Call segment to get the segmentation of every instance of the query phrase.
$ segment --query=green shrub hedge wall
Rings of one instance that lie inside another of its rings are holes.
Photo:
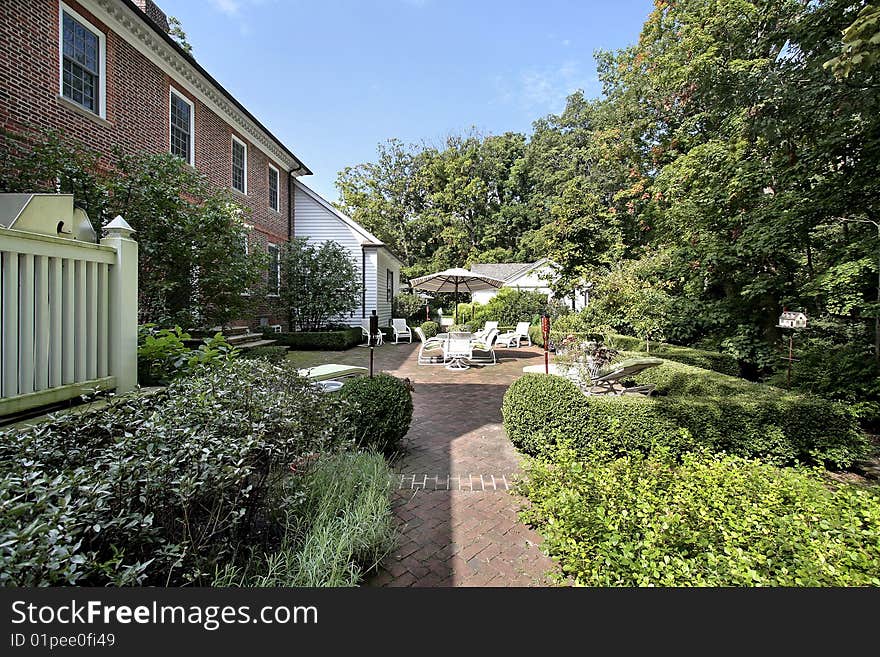
[[[736,358],[729,354],[673,345],[660,343],[652,345],[650,355],[718,372],[732,376],[740,376],[739,364]],[[613,334],[610,338],[611,346],[619,350],[645,352],[645,341],[635,337]]]
[[[258,359],[265,360],[275,363],[285,362],[288,351],[288,348],[284,346],[277,346],[273,345],[269,346],[256,347],[239,351],[239,357],[245,359],[249,359],[253,360]]]
[[[339,398],[347,402],[343,411],[342,422],[351,437],[357,444],[373,447],[384,453],[389,454],[397,450],[411,423],[413,411],[412,395],[407,382],[387,374],[382,373],[371,377],[353,377],[348,379],[338,393]]]
[[[658,383],[659,397],[598,395],[586,397],[572,381],[550,375],[526,375],[517,380],[506,392],[502,408],[505,429],[514,444],[526,453],[537,454],[561,440],[570,439],[583,453],[600,447],[618,455],[634,451],[649,452],[661,446],[677,455],[701,447],[748,457],[760,457],[775,463],[832,463],[838,466],[848,466],[865,454],[866,443],[851,409],[842,404],[815,397],[787,394],[776,389],[675,363],[668,363],[637,376],[638,384],[668,379],[679,386],[666,388]],[[675,375],[684,372],[684,379]]]
[[[90,585],[177,585],[210,584],[216,569],[235,562],[245,551],[269,549],[277,514],[283,513],[277,497],[281,481],[290,474],[289,464],[306,454],[328,450],[342,441],[340,403],[285,368],[260,361],[231,360],[203,368],[197,376],[179,378],[154,395],[122,396],[104,408],[67,415],[25,430],[13,429],[0,433],[0,571],[1,586]]]
[[[266,338],[276,340],[279,345],[283,345],[296,350],[345,350],[357,345],[364,340],[362,330],[358,327],[337,330],[314,332],[266,333]]]
[[[597,459],[585,462],[577,451],[561,447],[546,460],[533,460],[521,489],[531,501],[522,518],[543,533],[545,550],[559,561],[564,573],[586,586],[880,586],[880,500],[876,491],[857,486],[832,482],[816,473],[797,469],[783,469],[729,455],[687,454],[678,462],[656,454],[649,457],[633,455],[611,460]]]

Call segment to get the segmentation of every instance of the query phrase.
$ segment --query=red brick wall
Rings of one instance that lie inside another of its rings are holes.
[[[53,129],[109,155],[115,145],[127,152],[169,152],[168,118],[171,78],[74,0],[65,3],[104,34],[106,39],[106,120],[77,109],[59,99],[59,0],[1,0],[0,5],[0,124],[8,130]],[[251,248],[265,248],[266,242],[281,243],[287,240],[288,189],[285,172],[278,162],[271,162],[279,171],[279,211],[270,210],[268,200],[268,157],[242,134],[234,132],[248,147],[247,196],[234,190],[233,195],[240,204],[250,209],[254,231]],[[193,101],[195,110],[195,168],[218,186],[229,188],[231,184],[231,126],[175,81],[172,86]],[[271,315],[269,323],[283,323],[269,305],[260,309],[260,315]]]

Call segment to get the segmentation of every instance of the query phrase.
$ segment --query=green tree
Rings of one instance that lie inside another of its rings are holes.
[[[297,330],[310,331],[324,329],[335,319],[351,313],[358,306],[360,299],[360,286],[356,268],[345,248],[331,240],[318,245],[310,244],[306,238],[297,238],[284,245],[281,255],[282,284],[280,294],[281,302],[288,311],[290,324]]]

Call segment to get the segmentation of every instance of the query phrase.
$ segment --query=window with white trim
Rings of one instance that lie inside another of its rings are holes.
[[[247,145],[233,135],[232,138],[232,188],[244,194],[247,194]]]
[[[268,296],[279,296],[280,292],[280,280],[281,276],[280,265],[280,252],[278,246],[270,243],[268,246],[269,261],[268,280]]]
[[[272,210],[279,211],[279,171],[270,164],[268,167],[268,182],[269,206]]]
[[[192,102],[172,88],[169,94],[170,105],[169,120],[170,153],[181,158],[190,165],[194,165],[194,107]]]
[[[105,60],[105,39],[104,34],[71,9],[60,4],[60,41],[59,45],[60,57],[60,91],[63,98],[99,116],[104,116]]]

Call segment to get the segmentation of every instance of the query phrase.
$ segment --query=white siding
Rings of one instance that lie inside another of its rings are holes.
[[[299,188],[296,187],[294,213],[294,237],[306,238],[310,243],[319,244],[332,240],[340,244],[349,251],[358,275],[358,280],[362,281],[362,253],[361,244],[351,228]],[[359,305],[352,315],[336,318],[335,321],[359,327],[363,309]],[[369,296],[370,265],[367,266],[368,292]],[[371,306],[368,298],[367,315]]]
[[[379,317],[380,325],[388,326],[392,317],[392,305],[387,296],[387,272],[390,270],[393,274],[393,294],[400,293],[400,263],[384,249],[380,249],[378,256],[377,284],[378,288],[377,309]]]
[[[365,252],[366,256],[365,260],[366,266],[366,318],[372,314],[372,310],[376,309],[379,316],[379,326],[387,325],[382,320],[381,314],[379,314],[377,305],[378,287],[377,283],[378,273],[378,247],[366,247]]]

